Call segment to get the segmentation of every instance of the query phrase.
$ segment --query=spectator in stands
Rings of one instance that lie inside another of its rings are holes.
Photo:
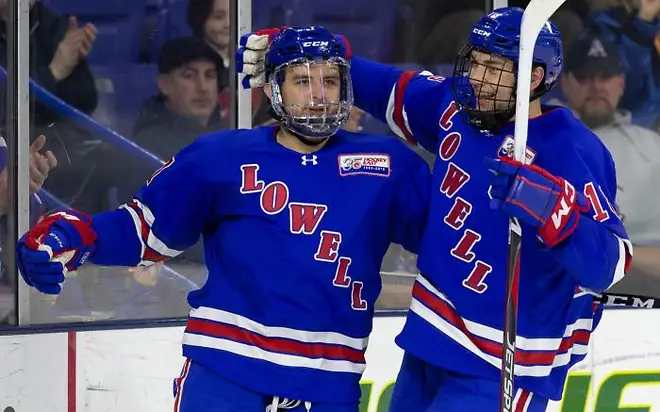
[[[201,135],[208,132],[226,128],[219,118],[216,95],[217,91],[217,77],[218,69],[222,64],[220,57],[211,47],[202,40],[192,37],[187,37],[170,40],[162,46],[158,62],[159,75],[157,81],[160,93],[145,102],[140,115],[134,127],[133,140],[138,144],[163,159],[168,159]]]
[[[52,152],[49,151],[41,152],[45,145],[46,141],[46,137],[41,135],[31,145],[29,151],[29,177],[30,193],[34,194],[41,189],[51,170],[57,166],[57,160]],[[8,173],[6,167],[7,158],[6,143],[4,138],[0,137],[0,217],[4,217],[7,211],[9,194],[8,177]],[[35,199],[39,204],[40,202],[37,197]]]
[[[583,29],[583,20],[576,11],[566,7],[562,7],[556,12],[552,16],[551,20],[558,28],[561,34],[562,45],[564,50],[570,50],[575,42],[578,40]],[[564,6],[568,5],[571,2],[565,2]]]
[[[660,187],[660,135],[653,131],[631,123],[631,112],[618,108],[625,86],[624,66],[619,57],[617,46],[599,37],[593,36],[579,40],[567,55],[565,69],[560,83],[569,107],[601,138],[611,153],[617,166],[617,208],[635,247],[635,255],[632,269],[643,274],[652,274],[653,283],[657,284],[657,277],[660,273],[660,190],[652,189]],[[622,283],[621,287],[644,280],[643,276],[629,276],[627,281]],[[604,213],[613,213],[608,205],[604,205]]]
[[[229,115],[229,70],[230,58],[229,53],[230,33],[229,0],[189,0],[187,16],[189,26],[193,34],[193,36],[204,41],[217,52],[220,57],[222,63],[218,68],[217,82],[218,86],[218,108],[222,120],[228,123]]]
[[[75,16],[61,16],[54,13],[42,2],[31,0],[29,18],[30,29],[29,48],[30,76],[35,82],[68,104],[87,114],[91,114],[97,106],[98,97],[94,79],[87,64],[86,58],[91,52],[96,38],[97,30],[93,24],[79,24]],[[31,141],[43,134],[47,137],[45,149],[51,151],[60,162],[59,166],[53,170],[45,184],[45,188],[59,198],[85,211],[94,211],[91,207],[96,201],[97,196],[88,192],[88,183],[96,178],[91,177],[97,169],[97,164],[100,142],[80,129],[45,105],[33,100],[30,109]],[[7,26],[8,0],[0,0],[0,65],[6,66],[7,52]],[[6,108],[5,87],[0,84],[0,129],[5,125]]]
[[[46,141],[46,137],[42,135],[36,139],[29,149],[29,190],[31,195],[30,200],[30,215],[31,225],[36,222],[42,211],[42,205],[41,200],[36,194],[42,187],[48,177],[51,170],[57,166],[57,160],[52,152],[48,151],[43,151]],[[0,136],[0,247],[3,243],[7,235],[6,228],[6,214],[8,209],[9,191],[8,172],[6,167],[7,163],[7,149],[5,139]],[[2,248],[2,257],[0,263],[0,294],[3,287],[14,285],[14,279],[8,277],[4,270],[3,263],[7,257],[7,253],[14,253],[6,248]],[[4,319],[8,312],[4,305],[0,304],[0,324]]]
[[[94,25],[90,24],[79,26],[75,16],[64,17],[55,14],[40,2],[30,0],[30,74],[32,79],[67,103],[88,114],[93,112],[97,104],[97,93],[93,78],[85,60],[91,51],[95,40],[97,31]],[[7,56],[6,39],[7,0],[0,0],[0,54],[0,64],[5,66]],[[45,108],[37,105],[33,123],[44,125],[53,121],[53,116]]]
[[[653,127],[660,119],[660,1],[656,0],[615,0],[612,5],[597,12],[585,23],[587,34],[594,34],[602,36],[609,41],[619,45],[620,53],[625,65],[626,83],[626,89],[620,105],[632,113],[634,123],[647,127]]]
[[[221,90],[228,86],[229,73],[228,69],[230,61],[229,51],[230,33],[229,0],[189,0],[188,11],[188,24],[194,36],[207,42],[220,56],[222,63],[218,71],[218,89]]]

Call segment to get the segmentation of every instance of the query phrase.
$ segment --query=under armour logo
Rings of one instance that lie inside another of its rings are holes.
[[[588,54],[589,57],[594,57],[603,58],[607,57],[607,53],[602,43],[599,39],[594,39],[591,44]]]
[[[303,155],[301,156],[302,160],[301,164],[304,165],[308,165],[306,164],[310,163],[313,165],[317,165],[318,163],[317,159],[317,155],[311,155],[311,159],[310,157],[309,159],[307,155]]]

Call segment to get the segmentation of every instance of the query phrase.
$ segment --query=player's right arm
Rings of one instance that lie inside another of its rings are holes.
[[[356,105],[381,121],[386,122],[393,131],[400,137],[414,144],[418,143],[431,152],[436,150],[439,133],[438,123],[444,107],[451,101],[446,97],[451,93],[450,86],[451,79],[446,79],[428,72],[404,71],[392,66],[385,65],[354,56],[351,61],[351,75],[353,83],[354,97]]]
[[[146,266],[175,256],[196,243],[205,228],[211,223],[219,189],[210,179],[204,166],[204,158],[211,149],[208,139],[200,138],[197,142],[185,149],[154,173],[132,201],[115,210],[101,213],[90,217],[74,211],[59,212],[48,216],[24,235],[17,245],[17,261],[21,274],[27,283],[45,293],[58,294],[67,272],[77,269],[88,260],[97,264],[111,266]]]

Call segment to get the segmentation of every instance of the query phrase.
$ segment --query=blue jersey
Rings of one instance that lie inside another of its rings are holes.
[[[99,235],[96,250],[90,260],[97,264],[128,265],[146,264],[177,255],[203,237],[209,276],[204,286],[187,297],[192,309],[183,340],[183,354],[239,385],[264,394],[314,402],[358,402],[360,394],[359,379],[365,367],[364,355],[372,325],[374,304],[381,290],[380,264],[391,241],[417,253],[427,215],[431,181],[428,164],[396,138],[338,131],[320,151],[303,155],[277,144],[274,127],[263,128],[222,132],[201,137],[159,169],[131,202],[117,210],[96,215],[92,221]]]
[[[514,124],[510,122],[496,134],[471,127],[453,100],[450,80],[427,73],[406,72],[354,57],[352,71],[357,105],[389,124],[400,136],[419,144],[438,156],[434,166],[429,223],[422,242],[418,264],[421,273],[414,287],[412,303],[405,327],[397,341],[404,349],[435,365],[465,374],[498,379],[502,353],[507,257],[508,216],[489,207],[489,187],[492,175],[484,166],[484,159],[512,155]],[[590,335],[595,326],[593,295],[584,290],[603,291],[623,277],[631,248],[625,229],[612,206],[615,202],[616,184],[613,160],[603,144],[565,108],[544,107],[544,115],[530,120],[526,163],[533,163],[570,182],[590,200],[591,210],[582,214],[575,232],[566,240],[553,248],[544,247],[537,239],[536,228],[523,226],[520,269],[517,348],[515,373],[520,387],[551,399],[560,399],[568,369],[585,356]]]

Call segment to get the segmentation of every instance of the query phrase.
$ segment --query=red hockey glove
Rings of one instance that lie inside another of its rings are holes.
[[[551,174],[545,170],[535,165],[524,165],[508,158],[486,159],[487,166],[495,175],[491,183],[491,208],[500,209],[509,215],[518,218],[524,223],[538,228],[538,236],[542,243],[549,247],[554,247],[569,236],[577,226],[581,210],[585,212],[589,208],[585,197],[581,194],[567,181]]]
[[[97,235],[91,226],[91,218],[81,213],[68,211],[55,213],[46,217],[22,237],[17,244],[17,264],[20,272],[26,283],[43,293],[52,294],[59,294],[67,272],[76,270],[86,261],[93,251]]]

